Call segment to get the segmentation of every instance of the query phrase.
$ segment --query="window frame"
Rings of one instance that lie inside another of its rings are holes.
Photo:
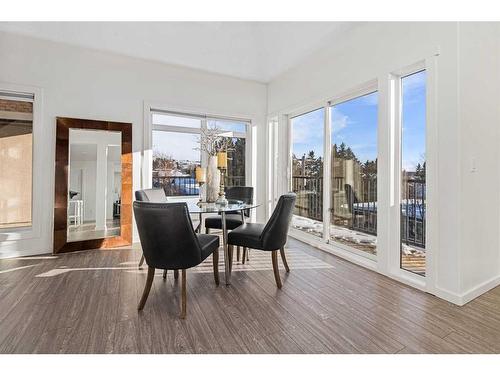
[[[427,72],[424,65],[421,69],[418,69],[419,65],[414,68],[417,69],[409,73],[400,74],[397,78],[398,82],[398,87],[397,91],[399,96],[398,98],[399,102],[399,154],[398,156],[400,160],[399,171],[399,179],[400,191],[398,195],[399,204],[400,208],[402,203],[401,189],[401,185],[403,181],[402,165],[404,160],[403,145],[403,119],[404,121],[403,112],[403,107],[404,103],[403,96],[403,80],[408,77],[422,72]],[[420,277],[425,277],[425,275],[420,275],[410,270],[403,268],[402,252],[401,219],[401,210],[400,213],[400,219],[399,221],[400,227],[398,231],[400,237],[399,240],[400,245],[399,260],[399,268],[404,271],[409,272]],[[425,81],[426,91],[427,95],[427,76]],[[425,131],[427,134],[427,124],[425,124]],[[425,154],[427,151],[427,141],[425,147]],[[425,251],[427,249],[424,247]]]
[[[160,105],[156,105],[149,103],[144,103],[144,125],[142,164],[143,168],[141,176],[142,180],[141,187],[148,188],[152,188],[152,164],[153,160],[152,153],[152,137],[153,131],[161,131],[182,133],[195,134],[201,134],[201,130],[207,128],[209,120],[216,120],[241,122],[246,125],[246,132],[232,132],[232,137],[245,139],[245,182],[247,185],[252,178],[252,165],[251,161],[252,151],[251,145],[252,133],[252,120],[247,118],[232,116],[208,114],[200,114],[204,111],[195,111],[183,109],[173,109],[173,107],[167,107]],[[200,128],[182,126],[153,124],[153,113],[166,114],[179,117],[184,117],[193,118],[201,120]],[[207,156],[200,152],[200,165],[206,167],[208,161]],[[187,199],[192,198],[192,196],[176,196],[175,199]]]
[[[41,88],[30,86],[13,84],[0,82],[0,90],[2,91],[32,95],[33,110],[32,151],[32,165],[31,220],[31,226],[21,227],[15,227],[0,229],[0,242],[4,242],[7,247],[15,241],[41,238],[42,208],[41,210],[42,200],[42,193],[41,185],[44,173],[44,164],[42,159],[46,153],[42,148],[44,136],[42,126],[42,107],[43,93]],[[23,251],[14,251],[20,255]],[[8,100],[13,98],[6,97]],[[25,251],[30,251],[30,248]]]
[[[392,134],[392,151],[395,156],[393,161],[394,165],[391,172],[391,185],[393,192],[391,198],[392,211],[391,226],[397,231],[397,235],[390,239],[390,244],[388,254],[388,269],[390,274],[401,281],[428,291],[432,293],[435,291],[435,275],[433,250],[438,242],[438,235],[434,228],[436,224],[437,210],[437,204],[436,200],[438,188],[436,171],[438,155],[438,151],[436,143],[437,137],[437,128],[434,124],[436,112],[434,102],[436,93],[435,88],[436,56],[434,56],[410,65],[392,72],[389,77],[391,91],[393,119]],[[426,124],[425,128],[426,166],[426,225],[425,229],[426,245],[426,276],[416,274],[401,267],[401,228],[400,217],[402,170],[402,107],[403,103],[402,92],[402,78],[426,70]]]
[[[279,167],[279,116],[270,116],[267,120],[267,134],[266,157],[266,184],[267,182],[266,191],[266,218],[270,217],[274,209],[278,199],[279,193],[278,179]]]

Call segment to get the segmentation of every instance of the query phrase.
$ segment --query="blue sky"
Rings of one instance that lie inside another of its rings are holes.
[[[336,105],[331,107],[332,135],[331,143],[339,145],[343,142],[352,149],[360,161],[373,160],[377,157],[378,92],[374,92]],[[405,77],[402,81],[403,103],[402,107],[403,137],[402,143],[403,165],[407,170],[413,170],[418,162],[422,163],[425,151],[425,71]],[[298,158],[313,149],[317,155],[323,155],[323,132],[324,112],[322,108],[292,119],[293,151]]]
[[[323,108],[298,116],[292,119],[293,152],[299,159],[303,154],[307,154],[311,150],[313,150],[317,156],[323,155],[323,140],[324,118],[324,112]]]
[[[339,145],[343,142],[350,147],[360,161],[375,160],[377,156],[378,93],[374,92],[336,105],[331,108],[332,134],[331,143]]]
[[[402,91],[403,95],[402,112],[402,121],[403,125],[402,140],[402,148],[403,168],[409,171],[414,171],[417,163],[422,164],[425,159],[425,147],[426,105],[426,72],[422,71],[406,77],[402,78]]]

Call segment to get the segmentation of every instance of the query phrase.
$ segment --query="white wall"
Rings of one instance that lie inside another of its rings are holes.
[[[461,138],[461,191],[462,211],[460,216],[461,264],[461,288],[467,301],[500,282],[500,243],[499,239],[500,227],[500,118],[500,23],[461,23],[459,29],[459,58],[458,62],[460,71],[459,96],[459,107]]]
[[[434,102],[430,105],[435,107],[433,122],[437,129],[433,129],[432,150],[428,150],[436,161],[433,173],[436,178],[434,225],[432,229],[433,238],[426,290],[459,304],[466,302],[477,294],[482,284],[499,276],[499,169],[498,165],[499,87],[499,41],[498,25],[443,23],[372,23],[357,28],[346,34],[340,43],[336,41],[308,58],[270,83],[268,90],[268,110],[273,117],[296,111],[307,104],[322,103],[373,79],[378,79],[380,92],[384,92],[389,74],[425,59],[433,63],[433,77],[430,81]],[[382,112],[379,127],[379,180],[384,187],[390,182],[388,147],[389,122]],[[379,247],[390,246],[391,237],[396,238],[385,216],[379,223]],[[388,270],[389,260],[380,255],[375,269],[398,278]],[[472,155],[477,159],[478,171],[472,175],[468,172]],[[386,112],[389,104],[382,94],[378,110]],[[379,204],[389,206],[388,192],[379,195]],[[287,157],[287,142],[281,142],[282,164]],[[286,124],[281,122],[280,139],[287,139]],[[379,253],[389,254],[383,249]]]
[[[170,105],[176,107],[203,109],[207,112],[228,115],[238,114],[251,120],[259,143],[265,144],[265,132],[260,130],[265,125],[266,107],[266,86],[262,84],[199,71],[142,60],[0,32],[0,82],[39,87],[43,89],[43,135],[34,141],[43,145],[43,149],[36,157],[41,158],[44,170],[43,177],[34,189],[40,189],[44,198],[41,213],[41,238],[18,241],[3,241],[0,246],[0,257],[52,252],[52,228],[54,185],[55,116],[109,120],[133,123],[133,145],[134,159],[133,182],[134,190],[141,189],[141,155],[143,131],[143,110],[144,102],[164,103],[166,109]],[[256,199],[264,201],[265,185],[265,152],[255,152],[255,169],[257,174]],[[262,219],[263,207],[257,215]]]

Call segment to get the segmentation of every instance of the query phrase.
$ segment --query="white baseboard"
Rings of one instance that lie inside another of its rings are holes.
[[[477,285],[466,292],[461,294],[454,293],[444,289],[436,288],[436,296],[437,296],[450,302],[457,305],[462,306],[468,303],[490,290],[500,285],[500,276],[496,276],[482,283]]]
[[[496,276],[470,289],[466,292],[461,295],[461,305],[464,305],[469,302],[490,290],[500,285],[500,276]]]
[[[462,296],[456,293],[440,288],[436,287],[434,291],[434,295],[440,298],[456,305],[461,306],[463,305],[462,298]]]

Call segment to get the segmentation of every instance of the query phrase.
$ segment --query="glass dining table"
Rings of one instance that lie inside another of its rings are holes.
[[[190,214],[199,214],[199,224],[196,230],[200,234],[203,226],[203,214],[220,214],[221,216],[224,255],[225,277],[226,285],[230,285],[231,273],[231,266],[229,261],[229,249],[227,241],[227,237],[228,233],[226,223],[226,214],[231,213],[231,214],[240,213],[243,223],[245,223],[245,211],[259,207],[259,204],[252,204],[244,203],[243,201],[229,200],[227,205],[219,205],[214,203],[194,202],[185,202],[187,203]]]

